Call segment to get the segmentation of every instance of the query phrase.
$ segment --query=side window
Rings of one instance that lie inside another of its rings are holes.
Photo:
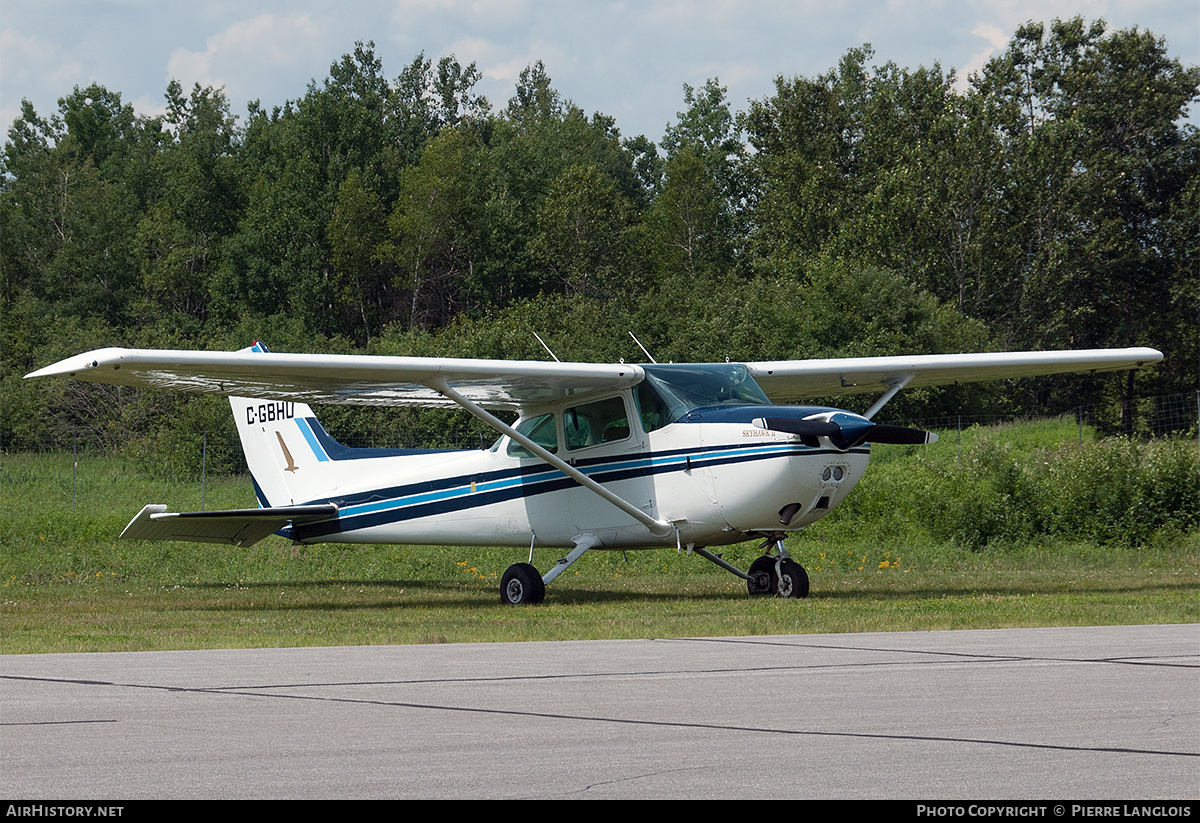
[[[599,444],[624,440],[630,436],[630,428],[628,416],[623,399],[619,396],[567,409],[564,413],[563,420],[566,445],[568,450],[575,450]]]
[[[546,414],[523,420],[516,426],[516,430],[547,450],[552,453],[557,453],[558,445],[554,414]],[[507,449],[508,456],[521,458],[534,457],[532,453],[518,442],[510,440]]]

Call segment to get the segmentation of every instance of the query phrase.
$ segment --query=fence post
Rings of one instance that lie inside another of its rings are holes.
[[[206,429],[202,433],[202,464],[201,505],[200,510],[204,512],[205,508],[206,471],[206,450],[207,446]]]

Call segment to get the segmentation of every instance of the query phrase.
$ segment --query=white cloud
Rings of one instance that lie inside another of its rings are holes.
[[[247,20],[237,21],[221,32],[207,39],[204,52],[181,48],[174,50],[167,61],[168,76],[177,80],[187,89],[197,82],[202,86],[227,87],[259,82],[263,76],[294,72],[307,62],[307,57],[322,39],[321,28],[306,14],[291,17],[266,14]]]
[[[450,43],[437,54],[426,52],[426,58],[435,63],[442,57],[452,55],[464,66],[475,63],[477,69],[485,79],[498,81],[515,81],[521,71],[527,63],[520,62],[526,58],[513,55],[510,47],[482,36],[462,37]]]
[[[58,97],[66,97],[74,85],[86,84],[88,75],[80,62],[65,55],[54,40],[44,37],[26,35],[15,29],[6,27],[0,30],[0,107],[5,125],[9,124],[19,115],[21,91],[37,84],[51,84],[62,89]]]
[[[524,69],[538,59],[526,54],[512,57],[504,61],[488,65],[480,71],[484,76],[492,80],[515,83]]]
[[[21,114],[22,98],[31,98],[39,115],[46,117],[54,111],[32,91],[40,85],[59,90],[53,100],[67,96],[75,85],[87,85],[91,78],[80,61],[68,57],[54,40],[40,36],[30,36],[10,27],[4,27],[0,32],[0,138],[5,140],[9,128]]]
[[[833,69],[847,50],[871,42],[878,62],[892,61],[910,69],[934,64],[956,69],[960,84],[999,52],[1022,22],[1084,15],[1089,21],[1104,17],[1112,30],[1136,25],[1168,39],[1171,54],[1190,66],[1200,62],[1200,20],[1193,0],[869,0],[855,3],[808,0],[363,0],[340,6],[308,0],[152,0],[0,0],[0,134],[7,130],[26,96],[44,116],[76,85],[101,82],[144,113],[158,112],[167,80],[224,88],[235,113],[256,98],[269,108],[302,97],[310,80],[322,81],[331,65],[360,41],[374,41],[386,75],[393,78],[421,52],[434,61],[453,53],[463,64],[474,62],[484,77],[478,89],[500,109],[512,95],[520,70],[541,59],[559,92],[585,109],[613,115],[623,134],[645,133],[653,139],[682,106],[682,84],[700,87],[708,78],[719,77],[735,110],[772,93],[776,75],[813,77]]]
[[[958,71],[957,82],[960,90],[965,89],[972,74],[979,72],[996,53],[1002,51],[1007,47],[1010,37],[1010,33],[1006,32],[999,27],[989,23],[980,23],[972,29],[971,34],[983,39],[988,43],[988,47],[973,54]]]

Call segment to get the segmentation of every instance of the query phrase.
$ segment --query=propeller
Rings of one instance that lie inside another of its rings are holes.
[[[938,438],[935,433],[920,429],[873,423],[866,418],[845,413],[836,413],[824,418],[757,418],[752,421],[755,426],[769,430],[799,435],[806,446],[817,446],[819,437],[828,438],[835,447],[843,450],[852,448],[865,442],[895,444],[926,444],[936,442]]]

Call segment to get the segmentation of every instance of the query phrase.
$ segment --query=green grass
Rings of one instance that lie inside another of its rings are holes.
[[[143,503],[164,502],[176,510],[201,509],[200,482],[145,477],[138,465],[115,458],[83,457],[73,474],[71,455],[0,455],[0,652],[18,653],[732,635],[1200,622],[1200,529],[1187,512],[1170,516],[1133,538],[1089,535],[1096,527],[1044,517],[1041,532],[1005,520],[983,535],[953,524],[1029,505],[1028,490],[1051,506],[1040,466],[1055,466],[1054,482],[1079,461],[1104,485],[1104,466],[1124,467],[1131,457],[1099,443],[1078,451],[1078,430],[1066,423],[965,432],[961,450],[954,432],[929,449],[879,448],[867,476],[845,507],[789,543],[789,551],[809,569],[813,595],[802,601],[747,597],[743,582],[703,560],[669,551],[588,554],[549,587],[545,604],[527,609],[499,604],[499,576],[509,564],[526,559],[524,550],[466,548],[297,546],[275,537],[248,549],[200,544],[117,541],[116,536]],[[209,478],[202,492],[207,509],[253,506],[253,496],[246,478]],[[1193,457],[1157,456],[1152,445],[1137,450],[1135,465],[1166,488],[1192,468]],[[753,544],[724,549],[725,557],[743,568],[758,554]],[[1121,503],[1143,520],[1153,497],[1141,492]],[[558,557],[540,550],[534,561],[543,570]],[[1053,491],[1055,500],[1083,492],[1064,488]]]

